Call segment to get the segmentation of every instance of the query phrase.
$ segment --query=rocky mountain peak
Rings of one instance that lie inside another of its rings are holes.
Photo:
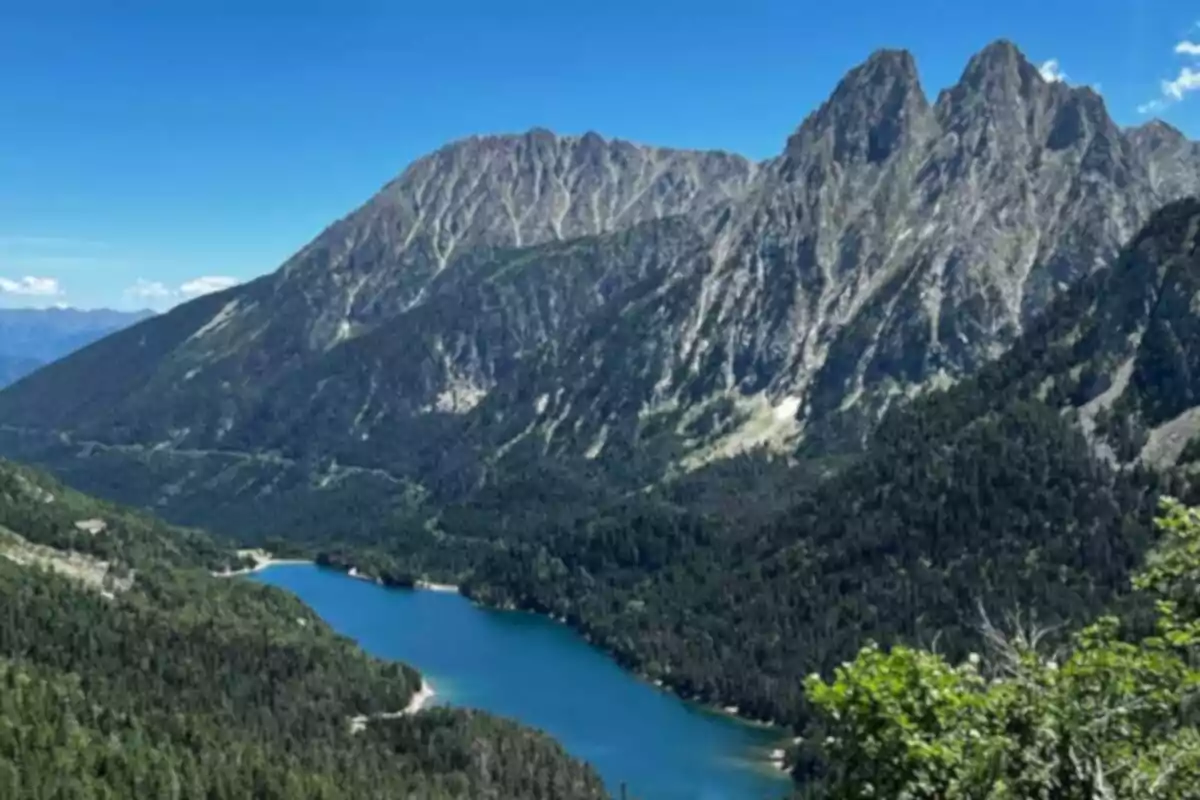
[[[957,83],[940,94],[936,106],[943,129],[959,132],[984,122],[1000,126],[1004,137],[1018,136],[1023,138],[1037,112],[1051,94],[1068,90],[1064,84],[1047,82],[1038,70],[1012,42],[1000,40],[989,45],[971,58]]]
[[[878,163],[887,159],[910,139],[921,134],[929,121],[929,104],[920,83],[915,60],[909,51],[884,49],[875,52],[843,78],[829,98],[818,110],[808,117],[788,142],[786,154],[794,158],[824,139],[829,144],[831,158],[840,163],[859,161]]]
[[[1151,150],[1180,147],[1189,144],[1187,139],[1183,132],[1161,119],[1154,119],[1144,124],[1130,129],[1127,133],[1132,141]]]
[[[1020,88],[1024,94],[1029,94],[1036,87],[1047,83],[1039,71],[1012,41],[1001,39],[989,44],[970,59],[960,79],[960,84],[973,89],[985,91],[993,87],[1000,86]]]

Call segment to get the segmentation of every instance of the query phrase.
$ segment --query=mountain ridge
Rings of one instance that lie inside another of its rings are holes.
[[[1160,125],[1118,129],[1094,90],[1046,81],[1011,42],[999,41],[972,57],[956,84],[927,97],[910,52],[881,50],[856,67],[793,132],[780,156],[756,163],[729,154],[649,148],[589,134],[563,138],[543,130],[459,140],[417,160],[361,207],[332,225],[273,274],[174,310],[136,338],[69,360],[0,395],[0,413],[11,426],[158,450],[227,448],[281,455],[308,462],[313,485],[333,463],[383,469],[417,485],[436,483],[449,453],[473,470],[540,454],[612,468],[638,462],[635,483],[760,447],[817,453],[856,445],[893,403],[971,373],[1000,353],[1063,288],[1108,262],[1158,205],[1200,188],[1197,143],[1176,141]],[[171,491],[123,498],[169,508],[221,472],[217,465]],[[126,361],[123,376],[78,397],[58,389],[93,382],[101,359]],[[244,487],[248,499],[267,487],[253,481]],[[16,454],[39,460],[27,441]]]

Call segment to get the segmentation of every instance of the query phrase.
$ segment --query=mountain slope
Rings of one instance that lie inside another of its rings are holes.
[[[761,445],[819,455],[857,443],[895,401],[957,379],[997,356],[1067,285],[1107,263],[1157,206],[1200,187],[1198,148],[1161,124],[1121,131],[1093,91],[1045,81],[1012,44],[998,41],[971,59],[957,84],[928,101],[908,53],[881,50],[851,72],[790,138],[782,155],[757,165],[727,154],[672,151],[545,132],[464,140],[418,161],[359,210],[335,224],[270,277],[196,301],[93,347],[0,394],[4,451],[64,469],[89,489],[122,483],[122,497],[192,521],[211,521],[213,492],[248,511],[268,494],[285,505],[324,487],[333,493],[363,480],[441,496],[545,456],[623,474],[630,488]]]
[[[443,709],[374,721],[356,732],[352,718],[405,708],[422,679],[411,667],[371,659],[349,640],[337,635],[293,596],[273,588],[210,576],[208,570],[236,564],[236,554],[201,534],[173,529],[144,515],[85,497],[30,469],[0,461],[0,644],[0,794],[6,798],[120,796],[203,798],[285,797],[294,798],[487,797],[597,798],[606,796],[598,777],[546,737],[481,713]]]

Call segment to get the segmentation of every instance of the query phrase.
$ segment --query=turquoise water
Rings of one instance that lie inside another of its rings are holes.
[[[256,580],[293,591],[333,627],[378,657],[406,661],[421,670],[434,687],[439,702],[483,709],[547,731],[575,755],[593,763],[614,795],[624,781],[631,797],[640,800],[753,800],[785,797],[790,786],[780,773],[762,762],[769,749],[778,745],[781,733],[744,724],[686,703],[633,676],[565,626],[531,614],[481,609],[454,593],[389,589],[314,566],[276,566],[253,575]]]

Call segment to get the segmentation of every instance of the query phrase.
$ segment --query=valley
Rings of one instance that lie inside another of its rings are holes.
[[[955,83],[928,95],[909,51],[880,49],[850,70],[768,159],[546,131],[462,137],[424,155],[268,274],[196,298],[109,334],[0,390],[0,502],[0,586],[12,611],[0,629],[0,680],[39,687],[6,708],[35,733],[0,742],[0,795],[36,750],[41,729],[78,727],[73,773],[37,761],[39,780],[154,793],[173,780],[192,797],[373,797],[592,798],[628,789],[632,798],[863,797],[885,785],[898,796],[1083,799],[1118,797],[1188,798],[1200,737],[1187,694],[1195,651],[1193,507],[1200,502],[1200,144],[1161,120],[1118,126],[1097,89],[1054,78],[1006,39],[971,54]],[[733,763],[778,748],[792,782]],[[427,691],[422,668],[446,705],[400,714]],[[700,707],[725,708],[742,722],[701,716]],[[959,740],[962,726],[987,732],[984,743]],[[463,596],[409,590],[454,585]]]

